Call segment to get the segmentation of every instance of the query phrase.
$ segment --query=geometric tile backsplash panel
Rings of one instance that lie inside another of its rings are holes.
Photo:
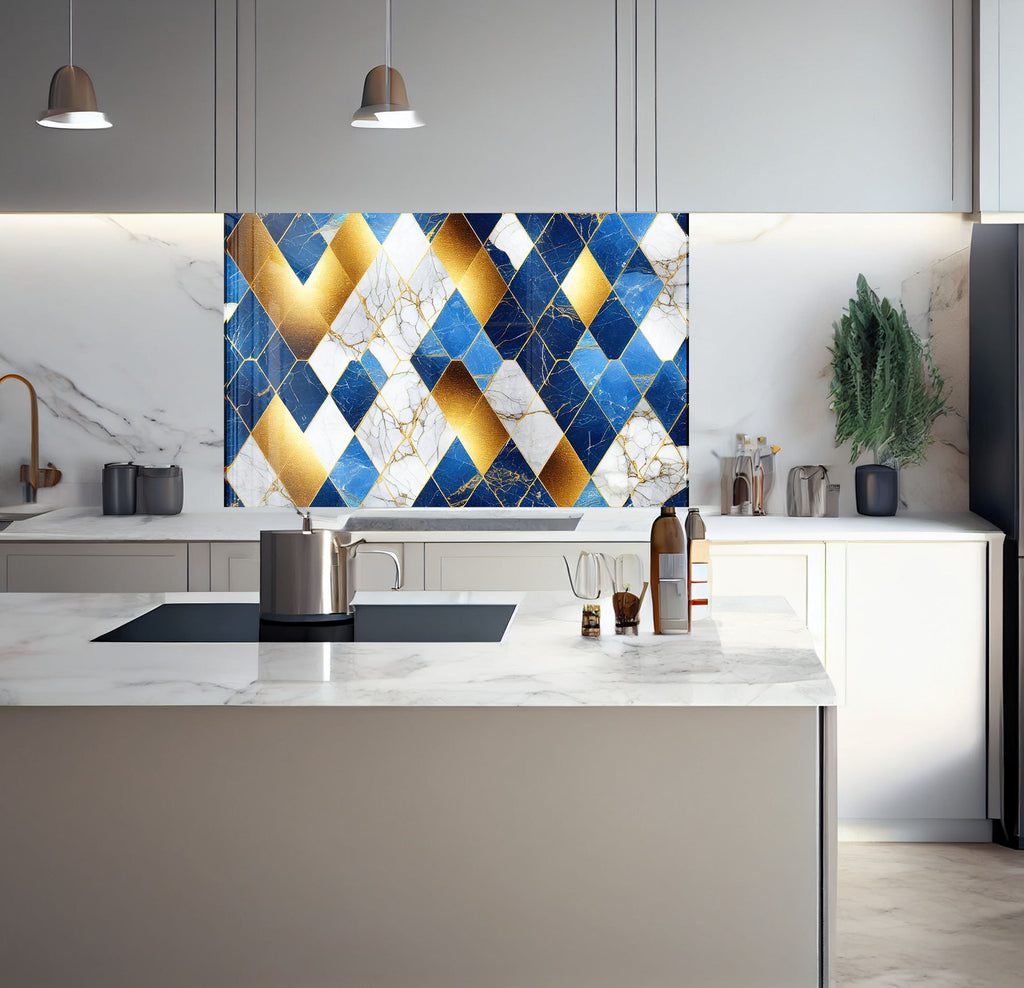
[[[596,214],[245,213],[225,215],[225,504],[231,505],[494,507],[688,504],[688,216],[668,213]]]

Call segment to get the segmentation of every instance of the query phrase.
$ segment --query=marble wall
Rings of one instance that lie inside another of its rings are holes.
[[[0,374],[15,371],[29,377],[40,391],[40,458],[54,461],[65,473],[60,487],[41,492],[41,500],[56,504],[99,504],[101,463],[131,457],[140,462],[179,462],[185,469],[186,511],[216,511],[223,505],[223,218],[219,215],[0,215],[0,296],[4,300],[0,347]],[[826,462],[842,487],[842,513],[854,513],[849,450],[833,448],[833,418],[827,408],[831,327],[852,294],[859,271],[880,294],[903,299],[916,330],[933,333],[937,363],[951,384],[952,415],[940,420],[927,463],[904,470],[903,491],[912,510],[966,510],[967,258],[971,226],[960,214],[868,215],[707,215],[691,215],[690,309],[691,327],[690,503],[718,505],[718,470],[714,454],[730,454],[736,431],[766,435],[783,449],[779,461],[782,473],[795,464]],[[17,464],[28,459],[28,413],[24,389],[7,383],[0,390],[0,505],[18,500]],[[768,501],[773,514],[785,512],[781,484]]]

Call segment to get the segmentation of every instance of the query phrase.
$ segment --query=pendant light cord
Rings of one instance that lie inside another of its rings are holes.
[[[74,65],[73,56],[73,0],[69,0],[69,64]]]
[[[390,68],[391,64],[391,0],[385,0],[386,15],[385,36],[385,102],[389,109],[391,104]]]

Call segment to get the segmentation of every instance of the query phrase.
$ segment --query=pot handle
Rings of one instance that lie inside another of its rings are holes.
[[[395,580],[391,589],[396,590],[400,589],[402,585],[402,579],[401,564],[399,558],[393,551],[380,549],[365,550],[363,554],[379,554],[389,556],[394,563],[395,567]],[[357,545],[358,546],[367,542],[364,538],[351,543],[342,543],[336,535],[334,542],[337,551],[344,553],[351,550],[354,556]]]

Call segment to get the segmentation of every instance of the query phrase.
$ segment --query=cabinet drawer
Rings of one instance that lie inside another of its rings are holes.
[[[66,592],[89,593],[104,592],[127,593],[187,591],[187,546],[183,544],[87,544],[24,544],[4,548],[2,556],[7,592]]]

